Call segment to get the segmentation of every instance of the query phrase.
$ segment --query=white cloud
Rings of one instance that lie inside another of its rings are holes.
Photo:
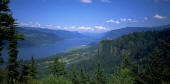
[[[19,26],[30,27],[41,27],[40,23],[38,21],[34,23],[33,22],[23,23],[19,23]]]
[[[68,27],[64,27],[64,30],[72,31],[85,32],[93,32],[97,33],[109,31],[111,29],[101,26],[93,26],[95,27],[87,26],[66,26]]]
[[[28,24],[26,23],[20,23],[17,25],[22,26],[28,26]]]
[[[96,32],[105,32],[110,30],[110,29],[103,26],[94,26]]]
[[[60,26],[56,26],[57,29],[60,29],[62,27]]]
[[[127,19],[125,18],[121,18],[120,21],[122,22],[126,22]]]
[[[38,21],[37,22],[33,22],[23,23],[22,22],[18,24],[19,26],[24,27],[29,27],[42,28],[46,28],[56,30],[61,28],[61,26],[57,26],[51,25],[50,24],[42,26]]]
[[[114,20],[110,19],[110,20],[105,21],[108,23],[114,23]]]
[[[36,27],[40,27],[41,26],[39,22],[36,22],[35,25]]]
[[[136,20],[129,18],[126,20],[129,22],[138,22]]]
[[[126,19],[130,22],[133,20],[129,18],[130,19]]]
[[[98,30],[107,31],[111,29],[101,26],[93,26]]]
[[[148,17],[144,17],[144,21],[147,21],[148,19]]]
[[[111,3],[111,1],[109,0],[99,0],[102,2],[107,3]]]
[[[158,14],[155,14],[153,17],[157,19],[166,19],[167,17],[166,16],[162,16]]]
[[[92,32],[95,30],[91,27],[87,26],[82,26],[75,28],[78,30],[76,31],[82,32],[80,31]]]
[[[19,26],[22,27],[30,27],[41,28],[45,28],[55,30],[64,30],[71,31],[86,32],[93,32],[97,33],[109,31],[110,29],[103,26],[67,26],[63,27],[59,26],[55,26],[50,24],[42,26],[39,22],[34,22],[36,23],[32,22],[27,22],[29,23],[19,23]]]
[[[111,19],[106,21],[107,23],[111,23],[120,24],[120,21],[119,20],[115,20]]]
[[[56,30],[58,29],[58,26],[54,26],[50,24],[47,25],[39,27],[42,28],[46,28]]]
[[[92,0],[80,0],[81,2],[86,3],[92,3]]]
[[[120,24],[122,22],[136,22],[138,21],[130,18],[120,18],[120,20],[115,20],[111,19],[106,21],[107,23],[111,23]]]

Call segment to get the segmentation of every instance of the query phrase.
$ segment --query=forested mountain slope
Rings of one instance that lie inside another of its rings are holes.
[[[78,67],[81,65],[85,66],[87,71],[89,72],[94,70],[97,63],[100,63],[103,67],[106,72],[110,73],[114,72],[115,68],[119,65],[124,57],[124,56],[128,56],[129,57],[133,60],[137,61],[139,64],[143,64],[145,59],[147,59],[147,58],[153,49],[160,46],[160,41],[162,40],[166,42],[170,39],[170,28],[169,28],[162,30],[158,31],[154,31],[140,32],[136,32],[131,34],[125,35],[121,37],[114,40],[105,40],[101,41],[99,45],[98,54],[96,52],[96,56],[88,60],[82,61],[73,65]]]
[[[66,39],[70,39],[77,38],[85,37],[85,36],[77,32],[73,32],[62,30],[56,30],[44,29],[40,28],[24,27],[18,27],[17,30],[19,33],[24,34],[25,38],[25,40],[24,41],[20,41],[19,47],[28,47],[39,46],[44,45],[55,44],[62,41]]]
[[[145,58],[146,60],[153,50],[155,48],[160,46],[160,40],[166,41],[167,43],[170,38],[170,28],[165,28],[167,29],[156,31],[139,32],[135,32],[131,34],[125,35],[122,36],[114,40],[104,40],[100,42],[97,50],[97,45],[95,45],[90,47],[74,50],[76,51],[65,52],[67,53],[62,53],[51,56],[44,58],[38,60],[38,67],[43,68],[41,72],[41,74],[44,73],[44,72],[48,68],[43,66],[48,66],[49,63],[53,62],[53,58],[54,59],[57,57],[66,63],[66,67],[70,69],[74,67],[78,67],[76,68],[79,69],[81,64],[84,68],[85,66],[86,71],[90,73],[95,70],[97,64],[100,63],[104,69],[106,71],[104,72],[111,73],[115,71],[115,70],[120,64],[125,56],[129,57],[133,60],[138,62],[138,64],[143,65],[145,62]]]

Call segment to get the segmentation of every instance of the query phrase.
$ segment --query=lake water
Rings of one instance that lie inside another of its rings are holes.
[[[96,42],[97,40],[93,38],[77,38],[73,39],[68,39],[61,42],[57,44],[51,44],[43,46],[39,46],[26,48],[19,48],[19,58],[24,59],[30,59],[31,56],[34,56],[36,58],[44,57],[52,55],[55,55],[57,53],[65,52],[70,48],[71,48],[83,45],[87,45],[93,42]]]

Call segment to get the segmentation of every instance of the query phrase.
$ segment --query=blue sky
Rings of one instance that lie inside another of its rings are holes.
[[[12,9],[13,15],[17,20],[20,26],[36,27],[54,29],[61,29],[73,31],[86,32],[102,32],[125,27],[130,26],[154,26],[170,24],[170,0],[11,0],[10,7]]]

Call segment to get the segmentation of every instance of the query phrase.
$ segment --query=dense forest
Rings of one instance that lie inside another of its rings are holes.
[[[117,66],[116,65],[120,64],[120,63],[124,58],[124,56],[128,56],[132,61],[137,61],[138,64],[143,65],[145,64],[148,57],[155,47],[156,48],[160,48],[160,41],[164,41],[168,43],[169,43],[170,33],[169,35],[170,29],[169,28],[159,31],[151,31],[141,32],[137,32],[127,35],[125,35],[121,37],[114,40],[104,40],[99,43],[98,55],[97,53],[92,59],[80,62],[80,63],[77,65],[82,64],[86,65],[87,70],[90,71],[92,68],[94,71],[94,68],[93,68],[96,64],[96,62],[101,64],[104,68],[106,72],[111,73],[113,72],[113,68],[114,70]]]
[[[33,55],[30,61],[25,61],[17,59],[18,53],[17,47],[19,40],[24,40],[24,36],[17,32],[17,25],[14,18],[13,18],[9,8],[8,9],[9,0],[0,0],[0,84],[170,84],[170,52],[170,28],[166,28],[162,30],[157,31],[153,31],[137,32],[122,36],[116,39],[112,40],[104,40],[99,43],[97,50],[92,48],[91,49],[87,48],[81,50],[79,54],[83,56],[83,60],[81,60],[74,62],[75,59],[82,58],[78,54],[78,58],[73,59],[67,63],[60,58],[62,58],[61,54],[50,59],[46,65],[42,66],[38,65],[40,61],[35,60]],[[4,46],[4,41],[8,43],[8,48],[9,52],[8,53],[9,57],[7,63],[2,57],[1,52]],[[45,67],[49,69],[44,71],[47,75],[40,77],[39,72],[44,70],[39,67]],[[80,54],[83,52],[87,52],[87,54]],[[73,54],[70,58],[74,58]],[[72,52],[78,52],[77,51]],[[87,58],[84,57],[87,56]],[[70,63],[70,65],[67,64]],[[63,54],[66,55],[68,54]]]

